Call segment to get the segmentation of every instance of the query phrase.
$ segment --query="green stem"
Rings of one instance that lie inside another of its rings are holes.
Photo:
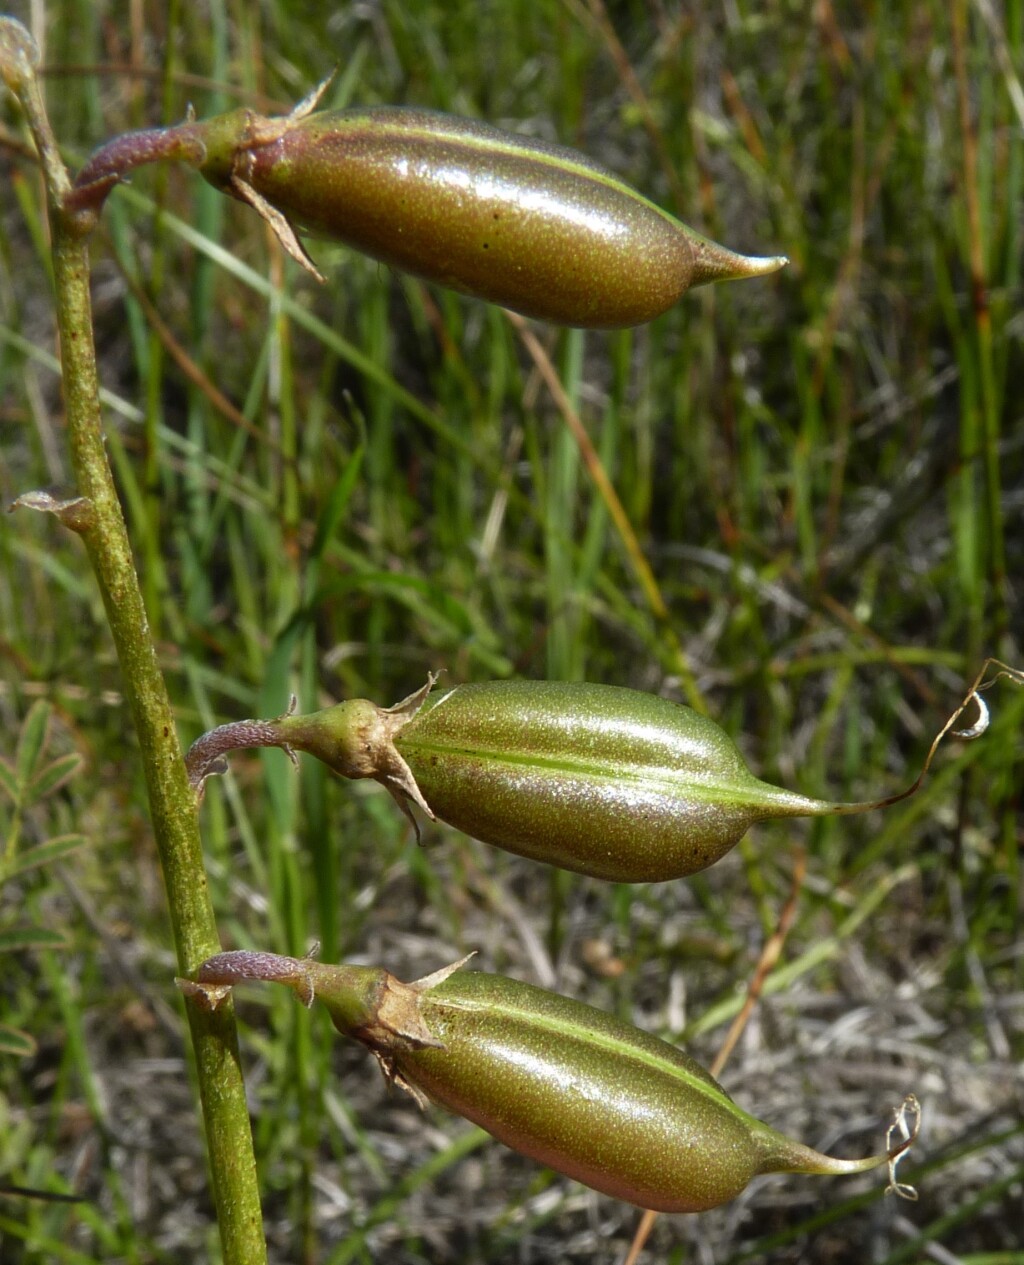
[[[150,632],[122,512],[105,452],[92,321],[87,236],[93,216],[64,210],[70,182],[53,137],[34,75],[34,49],[26,32],[11,19],[0,20],[0,73],[22,104],[42,161],[49,202],[64,393],[72,460],[79,491],[92,505],[76,522],[98,582],[123,673],[123,683],[140,744],[155,839],[161,860],[180,973],[187,974],[220,948],[203,863],[196,799],[186,776],[168,693]],[[255,1161],[232,1007],[223,1006],[213,1011],[190,1005],[188,1011],[225,1265],[258,1265],[266,1260]]]

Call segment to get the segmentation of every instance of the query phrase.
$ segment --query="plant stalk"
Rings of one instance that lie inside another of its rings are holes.
[[[104,448],[91,309],[88,237],[95,215],[64,209],[70,182],[51,130],[34,73],[36,53],[28,33],[11,19],[0,19],[0,73],[21,104],[41,158],[48,199],[65,406],[72,461],[79,494],[90,502],[91,512],[78,514],[73,525],[82,538],[100,588],[140,746],[154,834],[161,862],[180,973],[188,974],[220,947],[203,863],[196,798],[188,782],[167,690],[150,630],[124,520]],[[224,1005],[215,1011],[187,1006],[225,1265],[259,1265],[267,1259],[250,1125],[240,1066],[233,1008]]]

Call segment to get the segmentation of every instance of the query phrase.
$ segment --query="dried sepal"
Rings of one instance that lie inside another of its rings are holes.
[[[321,283],[325,283],[326,279],[316,266],[303,246],[290,222],[285,215],[264,198],[242,175],[232,174],[228,182],[228,190],[238,199],[253,208],[271,229],[279,242],[288,255]]]
[[[351,1030],[351,1035],[375,1051],[389,1054],[424,1048],[443,1048],[423,1019],[422,1010],[422,990],[413,985],[402,982],[388,972],[381,971],[377,989],[364,1020]]]
[[[34,490],[21,495],[12,502],[10,510],[25,508],[40,512],[53,514],[64,526],[78,534],[82,534],[90,530],[96,522],[95,506],[90,498],[74,495],[62,496],[46,490]]]
[[[415,988],[418,992],[424,993],[443,984],[454,974],[465,967],[476,955],[475,950],[458,960],[410,983],[410,987]]]
[[[231,994],[232,984],[213,984],[203,983],[184,977],[175,977],[175,985],[181,993],[204,1009],[212,1011],[218,1009]]]
[[[376,772],[369,774],[384,785],[413,827],[418,843],[421,839],[419,825],[409,806],[411,800],[432,822],[437,816],[424,797],[408,763],[395,746],[395,737],[420,713],[440,674],[431,672],[426,683],[397,704],[380,712],[385,734],[376,751]]]

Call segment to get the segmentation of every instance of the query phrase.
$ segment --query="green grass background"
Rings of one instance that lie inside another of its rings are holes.
[[[933,736],[988,653],[1020,664],[1024,428],[1021,294],[1024,8],[1018,1],[682,5],[669,0],[381,0],[377,4],[66,2],[13,8],[44,45],[47,103],[71,166],[115,132],[247,104],[282,113],[336,64],[328,104],[408,103],[451,111],[581,147],[697,228],[739,249],[791,257],[778,277],[696,292],[647,328],[607,334],[534,327],[617,490],[668,613],[643,585],[534,359],[502,312],[406,278],[335,245],[312,243],[324,288],[284,259],[257,217],[184,170],[142,170],[112,197],[95,238],[94,301],[110,450],[184,742],[216,722],[363,695],[390,705],[442,668],[449,682],[515,675],[614,682],[701,703],[734,735],[759,775],[816,796],[874,799],[911,781]],[[890,1108],[914,1089],[926,1111],[921,1145],[901,1176],[920,1187],[915,1205],[884,1198],[876,1179],[764,1178],[735,1204],[702,1217],[660,1219],[643,1261],[1022,1263],[1024,993],[1019,865],[1022,697],[1004,683],[990,695],[994,725],[979,743],[945,747],[919,796],[883,815],[758,828],[727,861],[694,881],[631,889],[560,875],[432,827],[419,848],[386,793],[272,753],[238,755],[202,808],[206,857],[224,945],[374,961],[409,979],[475,948],[482,966],[544,983],[626,1016],[711,1061],[791,888],[795,849],[807,849],[808,873],[782,960],[722,1079],[745,1107],[805,1141],[851,1155],[879,1149]],[[1,796],[0,1021],[31,1039],[0,1058],[0,1184],[86,1197],[70,1205],[0,1193],[0,1259],[7,1263],[215,1261],[218,1250],[142,777],[101,608],[77,542],[48,517],[23,510],[0,520],[0,753],[28,778],[73,754],[28,794]],[[250,988],[241,995],[242,1040],[273,1261],[621,1261],[638,1214],[510,1155],[461,1122],[385,1093],[369,1060],[283,994]],[[0,106],[0,498],[68,483],[40,184],[9,97]],[[28,848],[72,836],[33,866],[14,872]]]

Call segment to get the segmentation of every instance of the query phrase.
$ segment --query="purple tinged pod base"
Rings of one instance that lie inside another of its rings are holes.
[[[65,210],[98,213],[110,192],[136,168],[155,162],[182,162],[197,167],[204,159],[206,150],[203,140],[203,126],[190,119],[186,123],[169,127],[126,133],[116,137],[94,153],[79,173],[72,188],[65,199]]]
[[[289,985],[307,1006],[316,998],[326,1005],[338,1031],[363,1043],[375,1056],[388,1080],[409,1091],[421,1105],[431,1100],[476,1123],[510,1147],[593,1188],[642,1207],[668,1212],[701,1212],[732,1199],[757,1175],[778,1172],[843,1176],[888,1164],[894,1189],[894,1165],[916,1136],[918,1108],[911,1098],[904,1105],[916,1124],[882,1154],[855,1161],[829,1156],[794,1141],[742,1110],[703,1068],[674,1047],[596,1009],[505,977],[461,970],[462,961],[408,985],[379,968],[337,966],[261,953],[224,953],[207,961],[182,988],[207,1004],[215,1004],[228,988],[243,980],[269,980]]]

